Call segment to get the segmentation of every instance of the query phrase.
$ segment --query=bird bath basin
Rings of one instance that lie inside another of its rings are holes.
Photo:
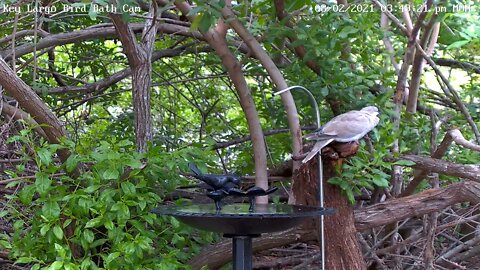
[[[167,215],[172,216],[193,227],[203,230],[221,233],[226,237],[231,237],[233,242],[232,250],[233,256],[233,270],[243,270],[252,269],[252,238],[260,236],[260,234],[286,230],[297,225],[303,220],[335,213],[333,208],[322,208],[309,206],[264,204],[257,204],[253,210],[250,209],[250,204],[234,204],[224,205],[221,210],[217,210],[214,204],[198,204],[179,206],[161,206],[151,211],[159,215]]]

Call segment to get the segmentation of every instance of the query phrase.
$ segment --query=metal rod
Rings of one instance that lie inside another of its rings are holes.
[[[279,95],[287,91],[298,89],[303,90],[310,98],[316,114],[317,129],[321,127],[321,119],[317,101],[311,92],[306,88],[302,86],[292,86],[273,93],[273,96]],[[318,165],[319,185],[319,195],[320,207],[324,208],[324,202],[323,179],[323,165],[322,161],[321,150],[317,156]],[[320,217],[320,229],[319,227],[320,232],[321,258],[322,270],[325,270],[325,246],[324,223],[324,217],[322,214]]]

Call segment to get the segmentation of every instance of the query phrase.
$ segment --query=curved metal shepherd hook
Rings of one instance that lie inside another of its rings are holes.
[[[316,114],[317,128],[318,130],[321,126],[321,119],[317,101],[311,92],[306,88],[302,86],[292,86],[273,93],[273,96],[276,96],[288,91],[293,90],[298,90],[296,89],[303,90],[308,95],[312,102],[313,107]],[[324,208],[324,203],[323,180],[323,166],[322,162],[321,152],[317,155],[318,161],[319,188],[319,195],[320,207]],[[320,229],[321,252],[321,256],[322,270],[325,270],[325,248],[324,225],[324,216],[320,216],[320,226],[319,231]]]

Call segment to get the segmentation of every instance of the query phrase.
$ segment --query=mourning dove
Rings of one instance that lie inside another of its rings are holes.
[[[316,143],[312,149],[303,160],[302,163],[306,163],[318,153],[324,147],[333,141],[342,142],[351,142],[356,141],[363,137],[377,125],[379,121],[378,114],[378,108],[374,106],[367,106],[359,111],[355,110],[341,114],[335,117],[319,129],[312,133],[306,136],[306,140],[316,140]]]

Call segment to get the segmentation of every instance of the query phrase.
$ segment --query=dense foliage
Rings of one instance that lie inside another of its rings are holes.
[[[61,146],[43,143],[36,144],[32,141],[33,135],[26,129],[19,135],[11,137],[8,141],[22,141],[24,146],[33,148],[33,162],[36,166],[35,181],[24,186],[18,194],[9,197],[8,209],[1,213],[15,221],[13,225],[15,230],[11,243],[3,242],[4,246],[10,248],[13,256],[18,258],[16,263],[32,263],[35,270],[46,264],[48,269],[170,269],[180,267],[184,268],[183,262],[202,245],[214,239],[212,233],[202,233],[196,237],[191,237],[192,233],[191,229],[172,218],[160,217],[150,212],[175,185],[181,181],[175,170],[177,166],[185,170],[187,160],[202,161],[202,153],[194,149],[176,152],[175,154],[161,153],[155,146],[147,154],[139,154],[132,150],[133,143],[126,140],[118,141],[114,138],[109,141],[103,141],[86,155],[74,154],[60,167],[54,160],[55,151],[59,148],[76,149],[72,141],[66,141]],[[91,169],[74,179],[62,172],[71,173],[79,163],[91,165]],[[74,245],[82,246],[83,254],[74,256],[71,251]],[[19,164],[16,171],[6,172],[15,177],[25,169],[25,165]],[[14,187],[22,183],[21,181],[10,182],[7,187]],[[29,156],[25,153],[25,164],[29,164]],[[72,231],[72,235],[67,235],[66,231]]]

